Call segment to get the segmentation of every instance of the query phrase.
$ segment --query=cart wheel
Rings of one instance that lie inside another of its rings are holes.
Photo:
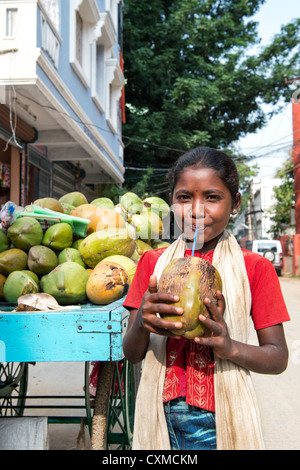
[[[91,397],[89,388],[90,368],[90,362],[86,361],[88,362],[85,362],[85,384],[84,388],[85,396],[86,421],[87,426],[89,431],[90,437],[92,437],[92,411],[93,405],[92,407],[92,402],[94,402],[94,397]]]
[[[132,444],[134,424],[135,406],[136,396],[141,374],[141,368],[140,364],[132,364],[125,360],[124,359],[125,372],[124,370],[125,378],[124,377],[125,387],[124,393],[125,401],[126,425],[128,440],[131,449]]]
[[[28,363],[0,363],[0,416],[23,416],[26,398],[28,378]]]

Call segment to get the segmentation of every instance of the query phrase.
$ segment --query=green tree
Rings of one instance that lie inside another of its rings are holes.
[[[142,199],[148,196],[158,195],[164,199],[169,204],[169,185],[165,178],[166,173],[157,173],[149,166],[145,171],[132,177],[121,187],[117,185],[108,185],[104,192],[106,196],[112,199],[116,205],[119,201],[119,198],[128,191],[134,192],[136,194]],[[248,189],[250,183],[253,177],[257,175],[259,169],[257,165],[249,165],[242,156],[235,156],[233,157],[235,158],[240,181],[240,190],[242,197],[242,201],[240,211],[242,212],[247,206],[250,195]],[[230,222],[230,227],[234,226],[234,218]],[[159,183],[154,184],[156,179],[159,179]]]
[[[280,236],[286,228],[291,227],[291,211],[294,206],[294,168],[292,158],[289,158],[284,164],[281,169],[278,170],[276,177],[281,179],[282,183],[273,189],[276,201],[270,211],[270,219],[273,223],[270,233],[275,237]]]
[[[249,55],[251,47],[259,42],[256,23],[251,18],[258,10],[265,0],[152,0],[148,1],[126,0],[124,4],[124,55],[126,86],[126,123],[123,129],[125,148],[125,166],[139,166],[156,165],[165,170],[182,152],[199,145],[208,145],[213,147],[227,149],[242,136],[254,132],[266,123],[267,117],[262,108],[262,104],[290,100],[291,91],[283,76],[298,76],[300,18],[282,28],[281,33],[274,38],[271,44],[256,54]],[[127,170],[126,177],[131,176],[131,170]]]
[[[111,199],[115,204],[119,204],[119,198],[124,194],[129,191],[133,192],[137,195],[143,200],[150,192],[152,185],[151,178],[153,171],[151,167],[148,167],[145,172],[145,173],[134,178],[134,182],[130,181],[130,180],[120,187],[119,185],[111,184],[107,185],[107,187],[103,193],[107,197]]]

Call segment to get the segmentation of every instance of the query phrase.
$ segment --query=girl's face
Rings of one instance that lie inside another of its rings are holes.
[[[197,248],[200,249],[205,245],[207,250],[215,247],[220,236],[226,227],[233,209],[239,209],[240,203],[240,195],[238,193],[236,202],[233,202],[230,192],[221,179],[216,171],[210,168],[198,168],[194,166],[189,166],[181,174],[173,191],[172,204],[172,208],[177,225],[190,241],[194,240],[196,228],[198,228],[197,243]]]

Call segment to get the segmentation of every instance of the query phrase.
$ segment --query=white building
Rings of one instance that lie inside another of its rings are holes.
[[[276,203],[273,190],[275,186],[279,186],[282,182],[279,178],[254,178],[250,188],[251,195],[249,212],[250,220],[248,219],[250,224],[252,239],[272,238],[272,236],[269,232],[271,228],[272,224],[270,219],[272,206]]]
[[[266,238],[272,238],[272,234],[269,233],[272,223],[270,219],[272,207],[276,201],[274,195],[274,187],[278,186],[283,182],[277,178],[263,178],[255,177],[251,183],[249,189],[250,197],[247,209],[242,213],[240,213],[236,220],[234,230],[233,232],[238,239],[244,241],[244,246],[246,240],[252,240]]]
[[[0,188],[0,203],[5,202],[5,198],[22,205],[40,197],[51,196],[56,197],[80,187],[83,191],[92,195],[98,183],[122,183],[124,174],[122,137],[123,95],[124,84],[122,50],[122,0],[0,0],[0,161],[10,169],[10,189]]]

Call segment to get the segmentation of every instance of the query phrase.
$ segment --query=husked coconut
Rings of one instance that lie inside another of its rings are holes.
[[[190,339],[197,337],[203,336],[205,332],[205,328],[198,318],[200,314],[209,317],[210,315],[208,310],[203,301],[207,296],[213,303],[217,303],[217,290],[222,291],[222,281],[219,273],[208,261],[195,257],[187,257],[173,260],[166,266],[159,280],[158,291],[161,292],[171,293],[179,296],[180,300],[175,305],[183,308],[184,312],[181,316],[175,315],[162,315],[162,317],[170,321],[181,321],[183,325],[181,329],[170,330],[175,334]]]
[[[102,261],[92,272],[86,284],[86,291],[88,299],[93,303],[99,305],[107,305],[121,298],[127,292],[130,282],[129,274],[127,272],[122,266],[114,262],[108,262]]]

